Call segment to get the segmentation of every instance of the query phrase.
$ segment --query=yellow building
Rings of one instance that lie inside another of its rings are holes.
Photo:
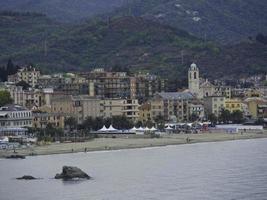
[[[33,113],[33,121],[32,123],[34,128],[46,128],[48,124],[51,124],[53,127],[60,128],[64,129],[65,125],[65,116],[61,113],[45,113],[39,112],[37,113]]]
[[[151,107],[150,103],[147,103],[143,104],[141,107],[140,105],[139,112],[139,119],[137,119],[143,123],[148,122],[146,121],[150,121],[152,120],[151,116],[152,117]]]
[[[264,105],[266,105],[267,104],[267,100],[262,98],[256,97],[250,97],[252,98],[247,98],[245,101],[247,105],[248,109],[249,112],[253,119],[254,117],[254,119],[258,118],[258,110],[259,106]]]
[[[238,99],[226,99],[225,102],[225,109],[231,112],[238,111],[244,112],[243,111],[242,106],[242,102]]]

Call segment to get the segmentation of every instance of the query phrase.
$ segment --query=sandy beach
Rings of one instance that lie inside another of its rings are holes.
[[[97,138],[90,141],[79,143],[53,143],[49,145],[35,146],[30,147],[23,149],[16,149],[17,154],[24,155],[45,155],[56,154],[71,153],[89,151],[115,150],[122,149],[140,148],[149,147],[154,147],[170,145],[188,144],[204,142],[215,142],[232,140],[251,139],[263,138],[267,138],[267,131],[260,133],[229,134],[225,133],[214,133],[192,134],[180,134],[164,135],[159,138],[146,138],[134,137],[126,138],[128,137],[116,138]],[[0,150],[0,157],[4,157],[13,154],[13,150]]]

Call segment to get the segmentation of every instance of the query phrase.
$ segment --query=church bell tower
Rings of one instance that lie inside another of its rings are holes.
[[[188,71],[188,84],[189,90],[190,92],[198,97],[200,95],[200,91],[199,82],[200,82],[199,77],[199,70],[196,64],[194,63],[192,63]]]

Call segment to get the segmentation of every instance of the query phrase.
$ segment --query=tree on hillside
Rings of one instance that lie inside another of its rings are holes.
[[[9,92],[7,91],[0,91],[0,107],[6,105],[6,104],[10,104],[14,102],[13,101],[11,97]]]
[[[11,59],[9,59],[7,65],[2,67],[0,67],[0,80],[5,81],[7,81],[8,77],[8,75],[10,75],[14,74],[18,71],[19,67],[14,65]]]
[[[8,76],[9,75],[16,74],[18,69],[18,67],[16,67],[13,63],[11,59],[9,59],[7,64],[7,68],[6,68]]]
[[[267,36],[264,35],[260,33],[256,36],[256,39],[257,41],[266,45],[267,43]]]

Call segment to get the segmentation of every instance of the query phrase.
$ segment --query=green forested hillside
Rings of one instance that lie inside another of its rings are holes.
[[[267,1],[259,0],[145,0],[147,1],[139,0],[134,0],[129,5],[119,9],[115,12],[111,14],[111,16],[118,15],[125,15],[130,14],[134,16],[141,16],[147,19],[152,20],[178,28],[185,30],[194,35],[201,38],[205,38],[222,43],[238,43],[242,40],[246,40],[248,36],[255,35],[260,32],[267,34]]]
[[[3,66],[10,57],[16,64],[34,63],[44,70],[49,71],[76,70],[88,70],[95,67],[103,67],[110,68],[115,66],[126,67],[133,71],[140,70],[149,71],[177,81],[182,81],[186,76],[186,71],[191,62],[197,62],[203,74],[210,78],[220,78],[231,75],[235,76],[239,76],[261,72],[266,72],[265,62],[267,64],[267,46],[252,39],[240,44],[228,46],[224,46],[196,38],[184,31],[165,25],[154,22],[138,17],[122,17],[114,19],[102,21],[91,21],[83,24],[72,26],[55,23],[43,15],[35,14],[3,13],[0,16],[0,36],[1,40],[0,47],[0,62]]]
[[[261,33],[267,34],[267,0],[100,0],[102,1],[94,0],[2,0],[0,3],[0,10],[23,11],[38,12],[46,14],[50,18],[61,22],[76,23],[84,20],[93,18],[97,15],[103,15],[111,17],[118,16],[139,16],[177,28],[185,30],[200,38],[205,38],[223,43],[238,43],[242,40],[246,40],[248,36],[255,35]]]
[[[36,12],[46,14],[50,18],[62,22],[68,22],[75,23],[80,21],[94,16],[100,14],[113,11],[114,9],[119,7],[123,5],[124,0],[0,0],[0,10],[6,10],[24,12]]]

